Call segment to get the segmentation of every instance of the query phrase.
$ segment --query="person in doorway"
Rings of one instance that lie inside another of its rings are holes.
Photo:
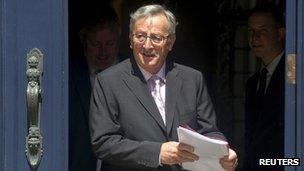
[[[254,75],[249,78],[246,84],[245,120],[245,171],[274,170],[276,171],[283,170],[283,166],[273,166],[265,168],[265,166],[259,166],[259,159],[268,158],[284,158],[284,86],[285,82],[284,79],[285,67],[284,42],[285,38],[284,19],[283,15],[278,11],[277,7],[268,3],[266,4],[260,4],[251,10],[248,20],[249,44],[252,52],[255,57],[261,60],[261,67]]]
[[[118,18],[113,8],[109,7],[106,12],[101,13],[101,14],[88,19],[90,21],[81,29],[79,34],[83,49],[84,56],[72,62],[70,68],[69,91],[69,171],[96,171],[100,166],[101,162],[96,159],[92,151],[90,140],[90,136],[88,120],[89,114],[89,107],[91,92],[97,73],[117,63],[118,57],[120,34],[120,25],[118,21]]]

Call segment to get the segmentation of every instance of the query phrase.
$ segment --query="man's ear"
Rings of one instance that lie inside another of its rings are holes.
[[[176,38],[176,36],[177,35],[173,34],[169,37],[169,51],[171,51],[175,42]]]

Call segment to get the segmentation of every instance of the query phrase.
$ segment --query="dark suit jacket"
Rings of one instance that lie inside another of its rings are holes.
[[[96,171],[96,158],[95,158],[91,148],[90,137],[88,122],[88,117],[91,89],[88,67],[85,58],[81,58],[70,65],[69,84],[69,171]]]
[[[262,103],[261,111],[259,113],[257,106],[257,85],[259,81],[259,72],[256,72],[253,76],[248,79],[246,87],[246,103],[245,101],[246,109],[246,113],[245,117],[246,123],[245,129],[246,128],[245,136],[246,152],[245,151],[246,159],[246,167],[248,171],[253,170],[257,171],[260,170],[280,170],[283,168],[277,167],[258,167],[258,158],[282,158],[284,155],[284,91],[285,93],[284,87],[285,83],[284,79],[285,67],[285,60],[283,55],[275,70],[272,76],[264,97]]]
[[[167,59],[166,68],[166,127],[163,122],[154,100],[147,88],[145,79],[140,71],[133,58],[124,61],[106,70],[97,76],[91,101],[90,112],[90,126],[93,149],[96,155],[103,160],[102,171],[134,171],[138,170],[142,171],[151,170],[180,170],[179,166],[167,166],[159,167],[159,156],[161,144],[168,141],[178,141],[177,132],[177,127],[181,124],[188,124],[200,133],[211,137],[215,137],[225,139],[223,135],[216,128],[215,114],[203,77],[200,72],[185,66],[173,63]]]

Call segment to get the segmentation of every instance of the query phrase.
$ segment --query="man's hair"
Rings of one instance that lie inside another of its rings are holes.
[[[169,24],[169,33],[171,34],[175,34],[175,31],[177,24],[176,18],[172,12],[164,8],[163,6],[159,5],[145,5],[147,6],[143,6],[138,9],[133,13],[130,16],[130,24],[129,26],[130,30],[130,34],[133,30],[133,28],[136,21],[142,18],[146,17],[150,17],[155,16],[161,14],[165,15]]]
[[[98,12],[92,13],[93,14],[89,17],[87,19],[80,31],[79,34],[80,40],[83,45],[87,42],[86,41],[88,34],[96,32],[100,30],[107,29],[114,31],[112,32],[117,32],[117,33],[119,37],[121,31],[119,22],[118,17],[114,9],[115,8],[109,7],[101,13]]]
[[[248,18],[252,15],[256,13],[268,13],[272,15],[272,17],[276,23],[280,27],[285,27],[285,18],[283,10],[281,9],[273,3],[269,2],[262,2],[264,3],[259,3],[253,8],[249,11],[249,13]]]

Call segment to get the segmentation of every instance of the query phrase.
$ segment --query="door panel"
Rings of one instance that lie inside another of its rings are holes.
[[[287,157],[291,157],[295,156],[295,136],[296,138],[295,131],[295,121],[296,114],[295,105],[295,84],[292,84],[287,82],[285,88],[286,95],[285,96],[285,156]],[[291,1],[286,1],[286,55],[288,59],[288,55],[292,54],[296,54],[296,6],[297,0],[289,0]],[[284,80],[288,80],[287,78]],[[285,67],[288,68],[288,66]]]
[[[0,27],[1,31],[0,42],[1,47],[0,70],[0,100],[0,130],[0,171],[22,171],[29,170],[28,164],[25,155],[25,138],[27,134],[26,86],[27,88],[26,67],[26,56],[29,51],[34,48],[40,49],[44,56],[44,74],[42,80],[42,93],[41,128],[43,151],[43,156],[38,170],[68,170],[68,67],[68,40],[67,1],[57,0],[44,0],[40,1],[30,0],[25,1],[13,0],[0,0],[1,18],[1,23]]]
[[[304,55],[303,51],[304,47],[303,39],[304,41],[304,36],[303,32],[304,28],[304,13],[303,15],[304,8],[304,4],[302,0],[287,0],[286,3],[286,48],[287,60],[292,59],[291,54],[295,54],[295,68],[296,66],[295,75],[295,84],[287,81],[286,83],[285,98],[285,157],[296,157],[301,159],[302,166],[294,167],[286,167],[285,170],[288,171],[297,171],[304,170],[303,161],[304,137],[304,129],[303,125],[304,121],[303,112],[304,114],[303,101],[304,80],[303,78],[304,74],[303,69],[303,59]],[[287,71],[292,66],[287,62],[286,65]],[[289,80],[288,73],[286,76],[286,80]]]
[[[297,95],[296,100],[297,106],[296,111],[297,109],[296,120],[296,144],[297,142],[296,149],[296,157],[300,158],[301,160],[301,167],[297,167],[297,171],[303,171],[304,169],[303,163],[304,157],[304,125],[303,127],[304,119],[304,67],[304,41],[304,4],[303,0],[298,0],[297,3],[297,47],[296,45],[297,51],[297,60],[296,64],[297,72],[296,74],[297,78],[297,90],[296,88]]]

